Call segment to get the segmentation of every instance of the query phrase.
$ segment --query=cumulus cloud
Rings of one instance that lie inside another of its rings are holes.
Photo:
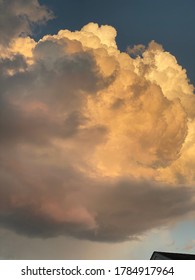
[[[19,37],[22,29],[28,31],[19,25],[18,29],[13,31],[12,37],[2,39],[7,48],[1,55],[0,64],[0,105],[0,225],[30,236],[48,237],[62,235],[70,235],[76,238],[103,241],[122,241],[135,238],[153,228],[162,227],[180,219],[194,211],[193,167],[195,163],[194,146],[194,117],[193,106],[194,102],[193,87],[189,82],[185,70],[177,63],[176,58],[166,51],[157,43],[151,42],[148,47],[139,46],[130,51],[134,56],[119,51],[115,42],[116,30],[110,26],[100,26],[92,22],[78,31],[60,30],[58,34],[45,36],[37,42],[29,37]],[[46,8],[41,6],[35,1],[30,1],[25,6],[22,1],[17,1],[17,9],[11,9],[6,17],[17,17],[19,13],[26,16],[18,18],[25,22],[27,16],[33,22],[47,19],[51,15]],[[15,1],[1,1],[1,5],[15,5]],[[32,6],[36,10],[31,10],[28,5]]]

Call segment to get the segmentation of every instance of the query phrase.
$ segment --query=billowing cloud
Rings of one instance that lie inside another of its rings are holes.
[[[115,42],[116,30],[110,26],[99,26],[94,23],[90,23],[78,31],[61,30],[58,34],[45,36],[37,42],[28,37],[17,37],[22,33],[28,33],[28,29],[19,25],[18,30],[13,30],[12,41],[4,37],[0,62],[0,107],[0,225],[30,236],[48,237],[62,235],[69,235],[82,239],[105,241],[121,241],[136,238],[150,229],[165,226],[184,217],[195,210],[193,190],[195,157],[194,150],[194,130],[195,124],[193,107],[195,100],[193,93],[193,87],[189,82],[185,70],[177,63],[176,58],[166,51],[157,43],[151,42],[148,47],[138,46],[128,50],[130,54],[119,51]],[[10,10],[7,18],[16,16],[14,11],[25,15],[33,22],[48,18],[51,14],[35,1],[29,1],[27,6],[23,5],[23,1],[18,1],[17,9]],[[15,1],[1,1],[1,5],[15,5]],[[32,5],[35,10],[31,10],[28,5]]]

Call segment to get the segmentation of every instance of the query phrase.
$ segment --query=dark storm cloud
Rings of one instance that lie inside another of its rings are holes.
[[[191,189],[186,189],[185,187],[171,188],[168,185],[152,184],[148,182],[127,182],[121,182],[113,188],[112,187],[103,194],[101,198],[98,219],[100,226],[99,239],[105,241],[122,241],[126,239],[132,239],[153,228],[159,228],[169,224],[172,221],[191,211],[195,211],[193,196],[195,192]]]
[[[22,180],[17,187],[17,182],[13,185],[4,180],[4,188],[1,188],[1,207],[0,224],[4,227],[11,229],[19,233],[34,237],[41,237],[46,238],[61,235],[70,235],[80,239],[86,239],[95,241],[110,242],[119,242],[136,238],[144,232],[148,231],[154,228],[160,228],[180,218],[191,211],[195,210],[194,202],[193,198],[194,194],[194,190],[184,187],[174,188],[166,185],[154,184],[147,182],[140,182],[125,180],[114,183],[109,181],[97,183],[68,168],[63,170],[53,169],[47,170],[47,178],[44,170],[42,176],[32,181],[25,174],[19,173]]]

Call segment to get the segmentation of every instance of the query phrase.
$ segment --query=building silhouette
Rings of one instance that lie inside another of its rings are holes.
[[[174,253],[170,252],[164,252],[154,251],[150,259],[151,260],[195,260],[195,255],[193,254]]]

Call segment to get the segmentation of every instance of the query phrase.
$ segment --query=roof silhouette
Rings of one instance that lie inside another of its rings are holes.
[[[150,259],[153,260],[195,260],[195,255],[193,254],[176,253],[170,252],[166,252],[154,251]]]

